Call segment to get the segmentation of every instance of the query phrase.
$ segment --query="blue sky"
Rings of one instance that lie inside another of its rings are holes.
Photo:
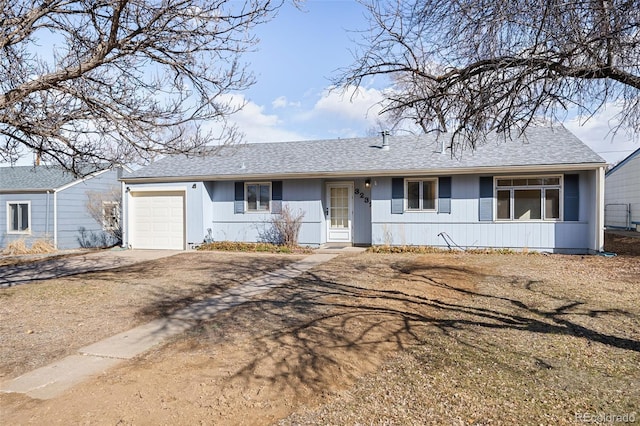
[[[304,0],[299,10],[288,0],[274,19],[258,27],[257,34],[260,40],[255,52],[247,53],[244,58],[257,80],[255,85],[245,92],[226,95],[233,102],[246,103],[245,108],[230,119],[245,135],[246,142],[268,142],[359,137],[381,130],[377,122],[382,91],[388,83],[383,77],[370,80],[352,96],[343,96],[337,91],[330,91],[330,79],[336,76],[339,68],[350,66],[353,60],[352,53],[360,36],[356,31],[368,28],[364,8],[354,0]],[[575,118],[565,120],[565,126],[579,137],[609,162],[617,162],[639,147],[640,143],[623,132],[614,138],[609,134],[611,122],[618,109],[612,104],[605,111],[593,117],[585,125]],[[33,159],[25,157],[19,164],[30,164]]]
[[[247,91],[233,96],[239,101],[244,100],[248,102],[244,110],[232,119],[245,134],[247,142],[265,142],[365,136],[372,129],[378,129],[376,120],[379,109],[375,104],[381,99],[381,91],[387,82],[382,79],[369,81],[353,100],[328,91],[331,77],[336,75],[336,70],[351,64],[355,41],[360,37],[355,31],[367,28],[363,7],[353,0],[307,0],[302,5],[302,12],[289,3],[285,4],[276,18],[258,29],[258,35],[261,40],[256,51],[245,56],[258,82]],[[584,123],[578,118],[566,119],[565,126],[584,141],[609,162],[616,162],[640,147],[640,143],[623,132],[613,137],[610,133],[610,125],[618,109],[610,104],[606,110]]]

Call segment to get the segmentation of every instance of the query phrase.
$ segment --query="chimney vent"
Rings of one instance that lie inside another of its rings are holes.
[[[389,131],[385,130],[381,132],[382,138],[382,149],[385,150],[389,150],[389,145],[388,141]]]

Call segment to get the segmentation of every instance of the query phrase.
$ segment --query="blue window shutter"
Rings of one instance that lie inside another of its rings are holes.
[[[392,178],[392,189],[391,212],[393,214],[402,214],[404,209],[404,178]]]
[[[452,177],[440,177],[438,180],[439,185],[438,190],[439,201],[438,202],[438,213],[451,213],[451,191],[452,193],[451,185]]]
[[[235,182],[234,213],[239,214],[244,213],[245,202],[244,201],[244,182]]]
[[[564,175],[564,221],[579,221],[579,174]]]
[[[493,221],[493,176],[481,176],[479,180],[480,184],[479,203],[479,221]]]
[[[283,181],[273,181],[271,184],[272,199],[271,202],[271,214],[278,214],[282,213],[283,187]]]

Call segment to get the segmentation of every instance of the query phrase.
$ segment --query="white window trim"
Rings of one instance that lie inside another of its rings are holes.
[[[15,235],[19,234],[24,235],[31,235],[31,231],[32,227],[31,225],[32,221],[32,216],[31,201],[27,200],[23,200],[21,201],[7,201],[6,206],[6,211],[7,219],[6,224],[7,234],[11,234]],[[19,230],[11,230],[11,204],[27,204],[28,214],[28,224],[27,228],[23,231]]]
[[[493,211],[495,221],[502,222],[525,223],[530,222],[541,223],[554,223],[563,222],[564,212],[564,174],[551,174],[549,175],[525,175],[503,176],[494,176],[493,189],[494,187],[493,200],[494,200]],[[541,219],[519,219],[513,218],[514,210],[514,202],[513,191],[517,189],[541,189]],[[559,189],[559,218],[545,219],[544,189]],[[498,187],[497,181],[505,179],[544,179],[546,178],[559,178],[559,185],[513,186]],[[510,190],[510,213],[512,217],[508,219],[504,219],[498,218],[498,190],[506,191]]]
[[[245,213],[254,214],[264,214],[271,213],[272,205],[272,181],[261,181],[259,182],[245,182],[244,193]],[[269,202],[268,209],[264,210],[255,210],[249,209],[248,202],[248,192],[247,188],[251,185],[269,185]]]
[[[110,226],[107,220],[107,214],[106,216],[107,211],[105,209],[106,206],[115,206],[118,208],[119,214],[117,218],[117,224],[119,225],[121,220],[121,216],[120,201],[106,201],[102,200],[102,228],[106,231],[116,229],[117,226]]]
[[[404,178],[404,212],[409,213],[434,212],[438,212],[439,185],[439,181],[437,177],[418,177],[414,178]],[[434,209],[426,209],[422,208],[418,209],[408,209],[408,182],[420,182],[420,189],[419,196],[420,204],[422,207],[423,197],[423,182],[427,181],[435,183],[434,200]]]

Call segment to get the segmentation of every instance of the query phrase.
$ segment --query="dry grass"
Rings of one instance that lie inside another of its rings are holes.
[[[25,239],[18,239],[8,243],[2,253],[4,255],[9,255],[11,256],[28,254],[29,250],[26,245]]]
[[[47,254],[56,252],[56,248],[50,240],[46,239],[38,239],[32,243],[31,247],[27,247],[25,240],[21,238],[8,243],[2,254],[6,256],[14,256],[36,254]]]
[[[46,254],[53,253],[57,251],[55,247],[51,241],[39,239],[34,242],[31,247],[28,254]]]
[[[314,269],[299,278],[252,301],[198,323],[191,331],[97,380],[78,386],[57,400],[42,402],[7,401],[6,420],[13,423],[52,421],[68,424],[88,423],[113,424],[270,424],[374,425],[471,424],[580,424],[577,415],[640,415],[640,265],[636,257],[562,256],[515,256],[459,253],[343,255]],[[98,336],[133,322],[164,314],[193,300],[221,291],[230,282],[239,282],[257,268],[277,267],[271,261],[287,262],[292,256],[192,253],[107,273],[86,274],[70,279],[16,287],[2,293],[2,339],[0,359],[28,363],[40,349],[78,345],[74,333]],[[35,331],[23,345],[25,327]]]

